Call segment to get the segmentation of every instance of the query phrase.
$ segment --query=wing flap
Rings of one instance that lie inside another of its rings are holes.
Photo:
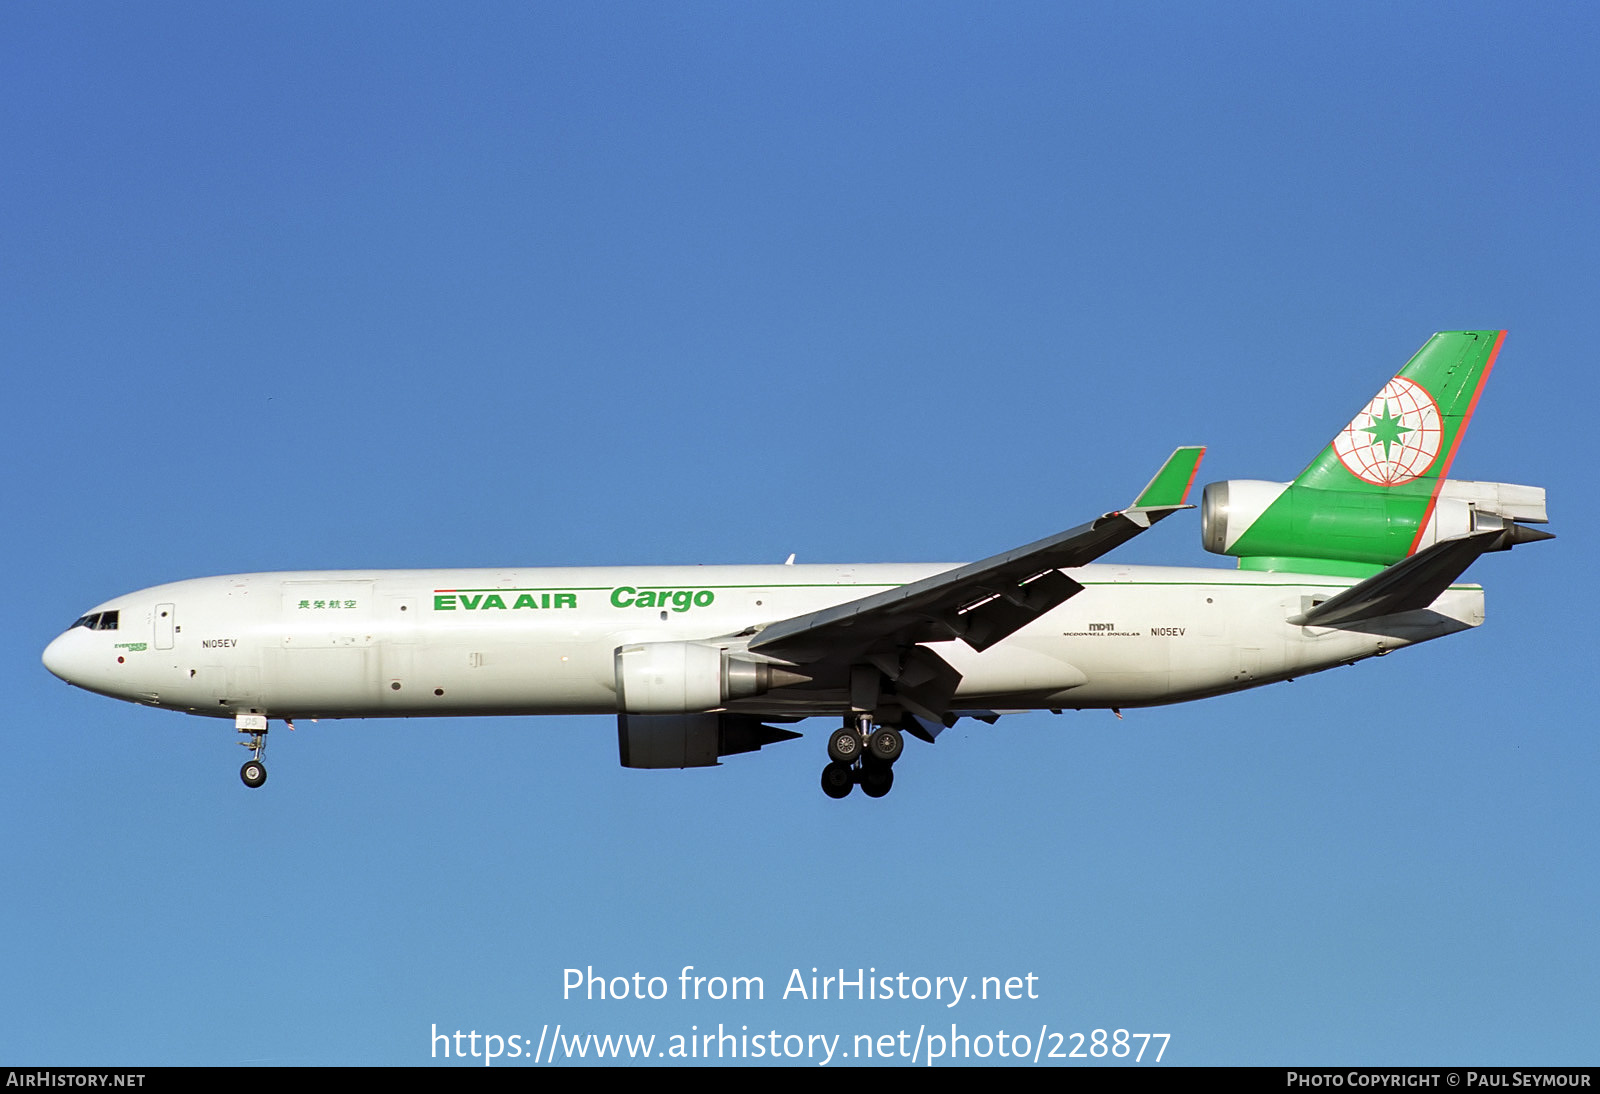
[[[997,589],[991,597],[959,612],[953,629],[975,650],[982,652],[1035,619],[1083,591],[1084,586],[1054,567],[1009,588]]]

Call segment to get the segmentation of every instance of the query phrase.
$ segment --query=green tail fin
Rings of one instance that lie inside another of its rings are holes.
[[[1368,573],[1413,554],[1421,542],[1458,447],[1505,336],[1504,330],[1443,332],[1433,335],[1388,384],[1346,425],[1300,475],[1278,493],[1245,530],[1222,549],[1240,558],[1240,568]]]
[[[1362,409],[1295,481],[1293,485],[1335,490],[1378,491],[1417,496],[1434,493],[1446,474],[1504,338],[1505,331],[1440,332],[1432,336],[1399,373]]]

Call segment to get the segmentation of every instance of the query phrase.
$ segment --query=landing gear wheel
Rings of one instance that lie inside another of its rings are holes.
[[[854,772],[849,764],[841,761],[836,761],[829,764],[824,768],[821,779],[822,790],[831,798],[841,799],[849,795],[856,781]]]
[[[252,788],[258,788],[263,785],[267,777],[267,773],[263,764],[257,760],[246,761],[240,770],[240,776],[245,785]]]
[[[830,737],[828,745],[828,754],[831,760],[848,765],[854,762],[861,755],[863,744],[861,737],[851,727],[844,727],[835,731]]]
[[[860,780],[863,791],[870,798],[882,798],[892,789],[894,778],[894,769],[886,764],[868,764],[863,767]]]
[[[904,740],[900,732],[892,727],[880,726],[873,731],[868,743],[868,750],[872,757],[886,764],[893,764],[903,752]]]

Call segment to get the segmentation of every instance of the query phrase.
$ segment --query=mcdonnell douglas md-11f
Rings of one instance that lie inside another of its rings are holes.
[[[800,735],[784,727],[816,715],[836,718],[821,783],[829,796],[888,793],[907,734],[931,743],[961,716],[991,721],[1006,712],[1160,705],[1219,695],[1359,661],[1479,625],[1485,617],[1482,587],[1456,581],[1480,554],[1551,536],[1523,525],[1547,521],[1543,488],[1445,478],[1506,332],[1489,330],[1436,333],[1291,483],[1239,480],[1208,484],[1200,506],[1204,547],[1238,559],[1237,570],[1096,564],[1096,560],[1186,505],[1204,448],[1177,448],[1131,505],[1066,531],[967,565],[787,565],[279,572],[192,579],[122,595],[92,608],[45,649],[45,667],[70,684],[119,699],[232,720],[252,751],[240,774],[251,788],[266,781],[261,758],[270,718],[602,714],[615,716],[622,765],[640,768],[694,768]]]

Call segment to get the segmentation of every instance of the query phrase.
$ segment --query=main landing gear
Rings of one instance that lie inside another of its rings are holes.
[[[847,796],[858,782],[864,793],[873,798],[883,797],[892,789],[894,778],[893,765],[903,752],[904,738],[898,730],[890,726],[873,726],[867,715],[851,715],[845,725],[830,736],[828,747],[830,762],[823,770],[821,781],[823,791],[831,798],[840,799]]]
[[[261,759],[264,752],[268,728],[266,716],[258,715],[240,715],[236,717],[236,732],[251,734],[250,742],[239,741],[239,745],[251,750],[252,758],[241,767],[240,776],[245,785],[251,788],[258,788],[263,785],[267,777],[267,771]]]

